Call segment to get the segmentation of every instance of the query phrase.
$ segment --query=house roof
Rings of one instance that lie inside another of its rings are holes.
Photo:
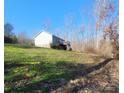
[[[65,41],[63,38],[59,37],[48,32],[44,30],[40,31],[36,36],[35,35],[33,39],[35,39],[39,34],[44,32],[49,34],[60,39]],[[69,41],[68,40],[68,42],[69,42]]]
[[[53,35],[53,37],[60,39],[64,41],[65,41],[65,40],[57,36]]]

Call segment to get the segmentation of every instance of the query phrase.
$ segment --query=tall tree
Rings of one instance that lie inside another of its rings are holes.
[[[4,43],[17,43],[17,39],[16,35],[12,32],[14,28],[10,23],[6,23],[4,26]]]
[[[108,38],[113,48],[113,56],[117,58],[119,57],[119,43],[118,45],[119,39],[119,30],[118,25],[119,27],[118,23],[119,25],[118,20],[119,22],[118,17],[118,6],[115,6],[115,3],[113,1],[115,0],[96,0],[96,7],[97,21],[96,25],[97,31],[103,31],[103,36],[105,40],[107,39],[108,41]]]
[[[13,34],[12,30],[15,28],[9,23],[6,23],[4,26],[4,36],[9,37],[11,37]]]

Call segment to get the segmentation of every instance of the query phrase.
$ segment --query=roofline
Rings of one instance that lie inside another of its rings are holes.
[[[58,38],[64,41],[66,41],[64,39],[55,35],[53,35],[53,36]]]
[[[40,31],[37,35],[32,38],[35,39],[40,33],[45,32],[51,35],[63,40],[67,42],[71,42],[67,40],[67,41],[62,38],[52,34],[44,30]]]
[[[52,34],[44,30],[41,31],[32,38],[35,39],[40,33],[45,32],[51,35],[52,35]]]

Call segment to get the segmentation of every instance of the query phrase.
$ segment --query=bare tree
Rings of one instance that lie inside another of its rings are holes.
[[[42,29],[48,31],[50,30],[51,23],[50,19],[48,19],[44,20],[44,21],[41,26],[42,26]]]
[[[65,29],[64,35],[66,36],[64,36],[66,40],[72,40],[72,34],[74,31],[74,24],[75,26],[74,21],[74,16],[72,15],[66,15],[64,21],[64,31]]]
[[[33,40],[29,38],[25,32],[20,32],[18,35],[18,43],[22,45],[30,46],[34,45],[34,44]]]
[[[18,43],[22,45],[25,44],[25,40],[27,39],[26,33],[24,32],[20,32],[18,35]]]
[[[96,9],[97,13],[96,11],[97,19],[96,17],[97,21],[96,24],[96,29],[99,31],[103,31],[103,36],[106,41],[106,39],[109,40],[112,46],[113,50],[112,49],[113,55],[116,59],[117,58],[119,57],[119,48],[118,39],[119,35],[118,30],[118,9],[114,4],[113,0],[96,0]]]

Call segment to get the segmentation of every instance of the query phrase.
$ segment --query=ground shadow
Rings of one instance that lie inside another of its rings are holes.
[[[110,58],[109,58],[105,60],[104,61],[92,66],[91,65],[93,64],[83,64],[72,62],[64,62],[64,61],[52,63],[41,62],[40,64],[19,64],[19,62],[14,63],[10,64],[5,64],[5,74],[9,73],[10,69],[18,67],[28,66],[26,67],[30,70],[31,70],[33,66],[33,68],[37,73],[31,77],[28,78],[22,75],[18,75],[13,77],[13,81],[10,82],[14,84],[16,84],[14,83],[20,81],[24,80],[28,80],[27,81],[25,84],[24,82],[22,85],[15,88],[12,87],[11,90],[7,91],[5,91],[6,93],[15,92],[21,92],[28,93],[26,92],[35,93],[37,91],[41,91],[38,93],[48,93],[52,90],[55,90],[65,85],[71,80],[75,79],[79,77],[88,76],[86,75],[94,71],[98,70],[103,67],[112,60],[114,59]],[[29,81],[33,79],[39,75],[44,75],[44,73],[46,73],[48,74],[46,78],[44,80],[40,80],[36,82],[30,83],[29,84],[28,81]],[[5,80],[5,83],[9,83],[8,81],[6,82]],[[84,85],[83,87],[85,87]],[[75,87],[74,89],[76,89]],[[6,72],[7,71],[9,72]]]

